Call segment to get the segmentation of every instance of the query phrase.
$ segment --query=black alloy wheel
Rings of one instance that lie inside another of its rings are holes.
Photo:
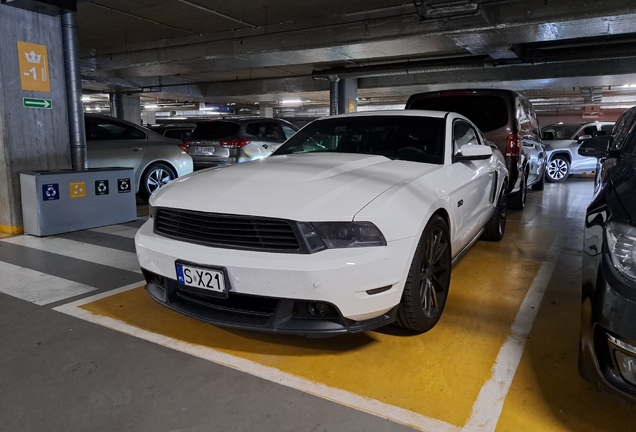
[[[499,241],[503,238],[505,230],[507,217],[508,196],[507,193],[507,182],[504,182],[502,189],[499,195],[495,210],[485,227],[484,233],[482,235],[481,239],[487,241]]]
[[[434,215],[426,226],[420,240],[411,264],[396,319],[396,325],[403,328],[419,332],[426,332],[435,326],[442,314],[447,299],[450,284],[451,262],[451,247],[447,223],[438,215]]]

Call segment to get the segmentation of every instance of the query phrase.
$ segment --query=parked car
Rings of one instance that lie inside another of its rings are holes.
[[[187,140],[196,126],[193,122],[192,124],[173,124],[151,125],[148,126],[149,129],[162,135],[169,138],[178,139],[183,142]]]
[[[581,146],[579,152],[582,156],[599,158],[601,168],[597,175],[597,182],[593,199],[586,212],[584,234],[582,280],[581,334],[580,338],[579,369],[582,376],[614,394],[636,401],[636,107],[629,109],[619,118],[610,135],[587,139]]]
[[[271,332],[310,335],[366,331],[395,321],[399,326],[422,333],[435,326],[441,315],[447,298],[453,262],[479,237],[496,242],[504,236],[508,177],[504,157],[487,143],[472,122],[453,112],[403,111],[348,114],[319,119],[304,127],[271,156],[263,160],[197,172],[169,184],[151,197],[151,219],[136,233],[136,246],[148,293],[154,300],[180,313],[221,326]]]
[[[509,204],[511,208],[520,210],[525,206],[527,187],[531,185],[534,190],[543,190],[546,165],[546,153],[541,141],[539,123],[535,112],[530,102],[523,96],[513,91],[494,89],[475,89],[473,90],[454,90],[423,93],[412,95],[407,102],[406,109],[417,109],[451,111],[459,113],[471,120],[484,134],[486,138],[494,143],[505,156],[510,177],[509,190]]]
[[[194,162],[195,170],[216,166],[220,166],[262,158],[269,156],[287,139],[296,133],[298,128],[285,120],[269,118],[247,118],[243,119],[226,119],[206,121],[198,124],[186,142]]]
[[[580,123],[561,123],[548,125],[542,128],[542,134],[547,156],[546,180],[550,182],[564,182],[570,174],[579,174],[596,171],[597,158],[584,157],[578,154],[578,149],[584,141],[595,136],[609,134],[613,128],[614,122],[582,122]]]
[[[123,120],[104,115],[92,114],[85,114],[85,122],[87,149],[90,168],[115,167],[134,167],[134,180],[137,187],[137,195],[146,202],[154,191],[175,178],[180,177],[193,171],[192,159],[185,150],[182,142],[170,138],[166,138],[145,128]]]

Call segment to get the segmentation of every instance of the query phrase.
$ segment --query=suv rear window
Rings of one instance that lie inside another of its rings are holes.
[[[198,124],[190,136],[191,139],[222,139],[234,135],[239,132],[240,124],[226,121],[213,121],[209,122],[205,122]]]
[[[505,126],[508,124],[508,111],[506,103],[502,97],[495,95],[481,95],[467,94],[465,95],[444,95],[428,97],[414,100],[408,108],[413,109],[433,110],[455,112],[464,116],[473,122],[482,132],[486,133]]]

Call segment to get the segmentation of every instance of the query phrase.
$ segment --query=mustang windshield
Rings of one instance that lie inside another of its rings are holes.
[[[319,120],[309,124],[291,138],[273,154],[278,155],[324,152],[339,153],[354,153],[386,156],[391,159],[395,159],[438,164],[443,164],[444,152],[445,120],[441,118],[406,116],[360,116]]]

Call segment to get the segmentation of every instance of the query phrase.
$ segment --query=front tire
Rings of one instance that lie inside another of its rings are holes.
[[[163,163],[155,163],[146,169],[140,180],[139,192],[138,195],[142,200],[147,202],[151,194],[155,191],[177,177],[177,175],[171,167]]]
[[[451,261],[451,247],[448,227],[445,221],[438,215],[434,215],[427,224],[420,239],[410,267],[396,319],[396,324],[400,327],[418,332],[425,332],[433,328],[440,318],[447,299],[450,283]]]
[[[564,181],[568,178],[570,170],[570,165],[568,161],[564,156],[560,155],[555,155],[548,164],[546,170],[546,175],[549,182],[555,183],[559,183]]]
[[[485,227],[485,231],[482,235],[482,240],[489,241],[500,241],[503,237],[505,230],[507,215],[507,183],[504,183],[498,199],[494,214],[491,217]]]
[[[523,210],[525,206],[527,191],[527,178],[524,172],[520,180],[520,190],[510,196],[509,203],[509,207],[514,210]]]

